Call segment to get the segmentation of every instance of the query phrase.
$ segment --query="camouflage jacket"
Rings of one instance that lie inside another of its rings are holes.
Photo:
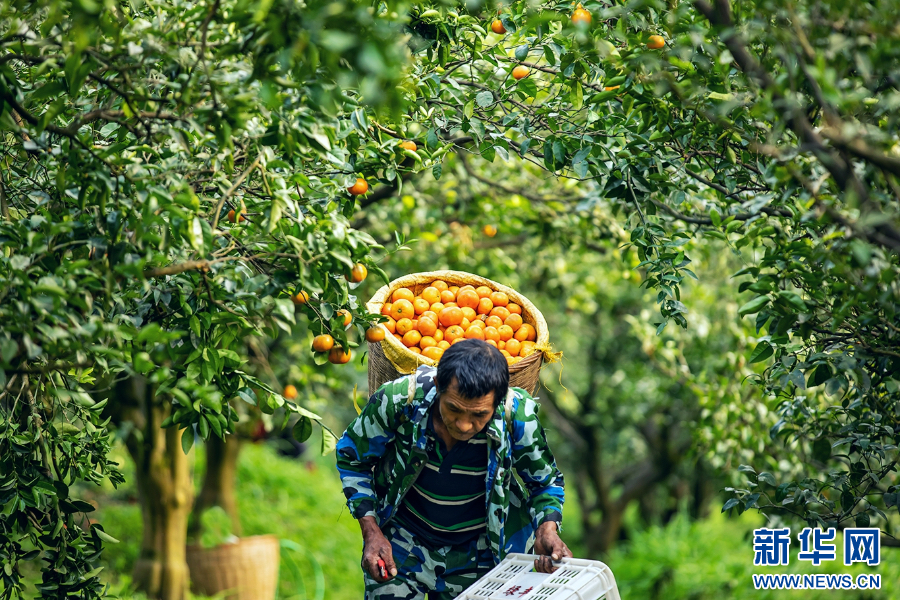
[[[422,365],[416,373],[385,384],[372,396],[360,415],[350,424],[337,445],[337,466],[351,513],[356,519],[373,515],[381,527],[393,519],[403,499],[426,464],[427,449],[430,439],[425,435],[426,419],[437,396],[436,368]],[[560,522],[564,495],[564,481],[546,441],[543,429],[537,417],[538,405],[526,391],[519,388],[510,388],[513,411],[512,427],[507,427],[506,403],[500,404],[488,426],[488,466],[486,478],[487,527],[494,559],[497,563],[510,552],[527,552],[534,543],[534,534],[539,524],[549,520]],[[527,490],[527,497],[513,473],[519,475]],[[415,390],[411,400],[410,377],[415,377]]]

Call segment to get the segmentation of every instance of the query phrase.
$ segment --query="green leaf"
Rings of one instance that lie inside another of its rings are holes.
[[[302,416],[297,422],[292,429],[292,434],[295,439],[296,440],[301,443],[306,442],[312,434],[312,422],[308,417]]]
[[[322,429],[322,441],[321,450],[323,456],[328,454],[334,450],[336,446],[337,439],[328,429],[323,426]]]
[[[723,513],[727,511],[735,506],[739,503],[739,498],[731,498],[725,502],[721,511]]]
[[[712,222],[715,227],[721,227],[721,218],[719,212],[714,208],[710,208],[710,218]]]
[[[770,300],[768,296],[762,295],[764,296],[759,296],[751,300],[739,308],[738,313],[739,316],[756,313],[768,304]]]
[[[483,108],[493,104],[494,100],[493,92],[489,90],[485,90],[476,94],[476,101],[479,106]]]
[[[756,347],[749,357],[748,363],[751,364],[765,360],[774,354],[774,351],[771,345],[766,341],[761,341]]]
[[[119,543],[119,540],[111,536],[104,531],[99,527],[95,527],[90,528],[94,533],[104,541],[110,543]]]
[[[776,485],[776,481],[772,473],[763,471],[765,472],[760,472],[756,480],[761,483],[766,483],[774,487]]]
[[[193,445],[194,441],[194,434],[193,427],[188,426],[183,432],[181,439],[181,443],[183,451],[185,455],[189,452]]]

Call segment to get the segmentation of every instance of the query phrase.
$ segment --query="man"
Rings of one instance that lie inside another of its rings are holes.
[[[572,555],[558,535],[565,486],[537,417],[538,405],[525,390],[510,387],[507,361],[496,348],[474,338],[454,344],[443,355],[437,368],[422,366],[413,374],[385,384],[373,395],[360,415],[350,424],[337,445],[337,465],[352,515],[359,520],[364,540],[362,563],[367,600],[448,600],[457,596],[509,553],[533,551],[542,556],[535,561],[537,571],[553,572],[552,560]],[[513,473],[517,473],[527,490],[527,497]]]

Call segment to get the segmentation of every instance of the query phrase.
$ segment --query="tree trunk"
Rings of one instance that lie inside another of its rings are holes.
[[[189,579],[185,553],[188,517],[191,509],[193,491],[190,469],[192,458],[184,454],[181,444],[182,431],[173,428],[161,429],[160,424],[172,411],[171,403],[156,396],[153,389],[142,379],[133,379],[125,382],[125,393],[134,394],[141,402],[144,421],[140,426],[139,433],[130,435],[126,443],[136,466],[136,480],[140,502],[143,525],[143,536],[140,553],[134,567],[134,581],[137,588],[151,598],[161,600],[184,600],[187,596]]]
[[[237,463],[241,445],[240,439],[235,435],[230,435],[223,439],[211,434],[206,444],[206,468],[202,488],[195,502],[188,534],[191,539],[201,534],[201,517],[204,511],[214,506],[219,506],[230,516],[232,533],[240,538],[241,530],[235,492],[235,486]]]
[[[622,530],[625,512],[624,508],[620,508],[614,504],[609,510],[603,511],[601,521],[589,531],[585,532],[585,544],[589,557],[594,558],[600,558],[607,554],[612,548],[619,537]]]

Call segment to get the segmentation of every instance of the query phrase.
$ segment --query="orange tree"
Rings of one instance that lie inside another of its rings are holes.
[[[153,597],[179,598],[185,595],[184,533],[191,492],[185,455],[195,440],[234,432],[241,403],[300,414],[299,436],[308,437],[318,417],[253,375],[243,354],[246,337],[290,329],[304,316],[317,333],[328,333],[348,352],[370,320],[354,297],[354,266],[367,263],[374,240],[349,225],[356,197],[347,192],[362,172],[396,167],[398,155],[372,139],[362,101],[373,104],[372,116],[395,114],[404,102],[397,89],[408,54],[398,35],[406,11],[402,3],[380,4],[376,10],[350,3],[216,1],[192,4],[44,0],[3,2],[0,9],[0,455],[0,598],[22,597],[22,560],[41,564],[40,595],[102,596],[96,561],[105,542],[114,542],[99,523],[87,528],[84,514],[94,509],[73,494],[76,481],[123,480],[110,458],[109,417],[123,416],[138,426],[129,446],[135,454],[146,528],[137,582]],[[331,446],[335,438],[323,427],[323,447]],[[346,328],[339,310],[349,311],[352,326]]]
[[[897,454],[900,341],[898,278],[900,167],[898,155],[897,3],[884,0],[863,4],[761,0],[732,5],[726,0],[687,2],[583,3],[593,18],[571,20],[571,2],[514,3],[472,12],[438,4],[414,8],[411,14],[416,109],[382,136],[412,137],[433,155],[423,163],[439,179],[445,165],[437,159],[450,150],[477,153],[486,160],[525,160],[560,178],[577,180],[582,190],[573,209],[606,198],[628,219],[629,243],[636,247],[647,275],[642,284],[657,292],[659,333],[671,322],[686,328],[688,307],[681,300],[681,285],[695,276],[689,265],[691,248],[709,237],[723,241],[747,266],[736,273],[741,315],[754,319],[757,343],[746,359],[761,368],[753,378],[780,419],[770,432],[798,468],[786,470],[775,460],[741,467],[750,481],[730,489],[724,509],[760,509],[773,516],[821,525],[878,524],[889,533],[896,524],[898,505]]]

